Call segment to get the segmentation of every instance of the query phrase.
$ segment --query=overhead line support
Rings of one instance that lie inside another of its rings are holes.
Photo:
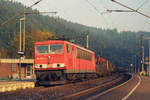
[[[111,0],[111,1],[116,3],[120,5],[133,11],[134,12],[136,12],[148,18],[150,18],[150,16],[147,15],[139,11],[137,10],[139,9],[134,9],[123,4],[115,0]]]

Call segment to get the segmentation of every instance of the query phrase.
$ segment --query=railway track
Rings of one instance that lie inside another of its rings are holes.
[[[126,81],[131,78],[129,74],[129,76],[124,76],[124,75],[121,77],[117,77],[113,79],[112,80],[105,83],[106,84],[101,84],[101,85],[90,88],[86,90],[81,91],[73,94],[58,98],[56,99],[59,100],[82,100],[86,99],[87,100],[91,100],[89,99],[88,98],[92,95],[96,93],[94,92],[100,91],[98,92],[102,92],[106,89],[109,89],[113,87]]]
[[[25,100],[49,100],[68,99],[80,96],[82,94],[86,94],[91,92],[89,91],[94,92],[96,89],[101,88],[105,88],[103,87],[111,85],[113,84],[121,79],[122,78],[118,75],[113,75],[113,76],[101,78],[93,80],[86,81],[74,83],[72,84],[58,85],[50,87],[37,87],[32,89],[20,90],[15,91],[11,92],[1,93],[0,96],[1,100],[14,100],[18,99]],[[88,92],[83,92],[83,91],[87,91]]]

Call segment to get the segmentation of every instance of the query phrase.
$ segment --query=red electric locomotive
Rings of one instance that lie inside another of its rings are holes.
[[[96,69],[95,66],[95,56],[94,52],[74,44],[67,41],[57,40],[49,40],[51,41],[37,42],[36,42],[34,46],[35,52],[35,72],[38,85],[44,82],[55,83],[59,81],[65,80],[72,81],[78,79],[89,78],[90,76],[93,77],[92,75],[95,74]]]

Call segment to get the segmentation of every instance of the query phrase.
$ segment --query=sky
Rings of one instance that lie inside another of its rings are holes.
[[[41,12],[51,11],[55,11],[59,12],[55,15],[53,14],[48,14],[51,16],[61,17],[62,18],[73,22],[78,23],[89,26],[105,29],[112,29],[116,28],[119,31],[146,31],[150,32],[150,18],[147,18],[137,13],[133,12],[114,12],[110,13],[106,12],[107,9],[112,10],[129,10],[115,3],[110,0],[42,0],[41,2],[33,7],[33,9],[36,9],[40,11]],[[147,15],[150,16],[150,0],[115,0],[117,1],[132,8],[136,9],[140,7],[139,11],[142,12]],[[39,0],[10,0],[20,2],[27,6],[30,6]],[[140,6],[144,3],[144,4],[141,8]]]

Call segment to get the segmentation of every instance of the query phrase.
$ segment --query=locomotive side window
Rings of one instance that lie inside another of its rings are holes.
[[[41,46],[37,46],[36,49],[36,54],[47,54],[49,50],[49,49],[48,45],[39,45]]]
[[[67,53],[70,53],[70,46],[71,45],[67,44]]]
[[[77,48],[77,58],[89,60],[92,60],[92,56],[91,53],[88,52],[81,49]]]

